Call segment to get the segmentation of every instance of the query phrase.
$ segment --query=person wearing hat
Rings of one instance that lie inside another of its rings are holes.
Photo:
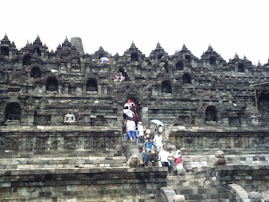
[[[179,150],[177,150],[175,157],[174,155],[175,161],[174,159],[177,171],[177,174],[180,175],[184,174],[185,171],[183,167],[183,162],[181,154],[181,151]]]

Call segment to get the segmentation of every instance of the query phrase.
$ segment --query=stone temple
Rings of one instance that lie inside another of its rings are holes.
[[[187,201],[251,201],[253,196],[262,196],[264,201],[269,200],[269,153],[269,63],[254,65],[245,57],[240,59],[237,54],[227,62],[210,45],[199,59],[184,45],[181,50],[170,55],[158,44],[149,56],[145,56],[133,42],[123,55],[111,55],[101,47],[93,54],[84,53],[81,38],[66,39],[55,51],[50,51],[39,37],[19,50],[5,35],[0,44],[0,201],[172,201],[176,195],[183,195]],[[127,99],[132,99],[136,104],[138,114],[144,125],[154,126],[150,120],[157,119],[165,123],[164,142],[175,151],[181,149],[186,172],[184,176],[169,176],[166,169],[153,164],[145,168],[130,168],[126,166],[126,161],[131,154],[138,153],[138,145],[122,140],[123,107]],[[226,165],[214,166],[215,154],[219,150],[225,151]],[[125,80],[121,82],[114,82],[114,76],[117,72],[125,76]],[[102,57],[109,58],[109,63],[99,62]]]

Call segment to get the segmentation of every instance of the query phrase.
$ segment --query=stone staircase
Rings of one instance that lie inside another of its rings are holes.
[[[214,168],[215,153],[218,149],[214,150],[206,149],[198,151],[199,150],[186,150],[182,148],[183,163],[186,171],[185,175],[181,176],[169,175],[167,177],[167,188],[171,188],[174,190],[174,194],[180,195],[184,195],[186,200],[192,202],[196,201],[207,202],[217,202],[215,201],[224,202],[229,202],[236,201],[235,196],[229,189],[226,185],[218,184],[218,182],[215,184],[214,180],[210,182],[206,180],[208,173],[206,173],[209,168],[210,171],[213,166]],[[257,149],[253,150],[247,149],[241,149],[240,151],[234,150],[228,150],[224,151],[226,160],[228,165],[247,166],[245,165],[256,166],[260,166],[269,165],[269,156],[268,152],[263,149]],[[176,152],[176,147],[168,141],[164,143],[169,147],[167,148],[172,148],[173,152]],[[215,178],[219,178],[217,175]],[[212,175],[209,173],[210,177]],[[201,179],[198,177],[199,175]]]

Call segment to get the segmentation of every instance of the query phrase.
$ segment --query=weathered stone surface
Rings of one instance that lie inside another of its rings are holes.
[[[0,137],[1,145],[0,149],[1,157],[16,156],[20,157],[25,155],[32,156],[39,154],[51,154],[55,156],[82,155],[80,156],[90,155],[103,156],[118,156],[121,151],[122,140],[121,139],[120,128],[104,127],[62,126],[47,126],[43,127],[21,127],[19,131],[15,128],[11,127],[0,128],[1,135]]]
[[[254,190],[263,193],[268,190],[268,148],[269,140],[268,125],[269,111],[268,84],[267,80],[269,63],[255,66],[246,58],[240,59],[237,55],[227,62],[210,46],[199,59],[184,46],[171,56],[158,44],[147,58],[133,43],[121,56],[117,54],[113,56],[101,47],[94,54],[84,54],[82,42],[79,38],[67,39],[53,51],[49,51],[48,47],[44,45],[39,37],[19,50],[5,35],[0,45],[0,169],[3,193],[11,193],[21,199],[29,200],[26,196],[32,195],[32,200],[43,199],[55,201],[59,199],[88,201],[93,200],[120,200],[119,196],[127,196],[125,200],[150,200],[152,195],[165,183],[163,171],[144,172],[149,176],[156,175],[157,185],[140,177],[144,173],[133,168],[129,173],[112,170],[125,164],[123,155],[130,156],[131,150],[121,146],[122,107],[129,98],[136,104],[138,117],[143,121],[144,125],[149,125],[153,119],[159,119],[165,124],[164,139],[173,148],[181,149],[188,180],[180,183],[187,186],[177,190],[177,194],[186,194],[186,200],[208,200],[229,199],[230,195],[221,188],[232,182],[240,185],[249,192]],[[224,150],[228,165],[212,168],[216,150]],[[114,74],[124,75],[125,81],[114,82]],[[121,189],[136,191],[129,196],[120,192]],[[115,179],[116,184],[108,185],[106,179]],[[134,194],[138,190],[147,190],[141,193],[141,198]],[[101,57],[107,57],[110,61],[106,63],[101,62]],[[88,188],[87,180],[97,184]],[[190,177],[187,172],[196,172]],[[14,175],[18,175],[17,180],[13,180]],[[40,176],[30,174],[38,172]],[[107,172],[107,167],[114,168]],[[68,118],[66,114],[73,114]],[[80,170],[74,171],[74,167]],[[100,170],[104,171],[102,176]]]
[[[0,174],[0,183],[1,189],[0,200],[6,199],[13,200],[17,199],[33,201],[34,200],[67,200],[72,198],[77,200],[96,201],[116,201],[131,200],[135,199],[140,200],[146,199],[147,195],[151,194],[152,190],[156,190],[166,185],[166,170],[162,168],[145,168],[141,169],[115,168],[94,168],[90,169],[80,168],[75,168],[71,169],[45,169],[23,170],[12,170],[11,173]],[[141,183],[141,181],[147,181],[147,183]],[[68,172],[62,172],[66,170]]]
[[[78,51],[80,55],[84,55],[84,50],[83,46],[82,39],[78,37],[72,37],[70,42],[71,42],[72,45],[75,46]]]
[[[250,200],[250,202],[262,202],[262,194],[258,192],[250,192],[249,191],[248,196]]]

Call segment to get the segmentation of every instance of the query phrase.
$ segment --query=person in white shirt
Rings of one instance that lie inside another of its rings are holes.
[[[169,153],[167,152],[167,148],[165,144],[163,147],[163,148],[159,153],[159,161],[161,162],[162,166],[163,167],[167,167],[168,169],[168,157]]]
[[[132,143],[135,139],[136,137],[136,125],[134,121],[132,120],[127,120],[126,126],[126,130],[129,138]]]
[[[138,122],[138,128],[137,126],[138,130],[138,136],[139,142],[142,142],[144,139],[144,129],[141,121]]]
[[[153,141],[155,142],[157,149],[157,151],[161,151],[161,150],[163,146],[162,141],[162,137],[161,133],[157,133],[159,134],[155,136]]]

